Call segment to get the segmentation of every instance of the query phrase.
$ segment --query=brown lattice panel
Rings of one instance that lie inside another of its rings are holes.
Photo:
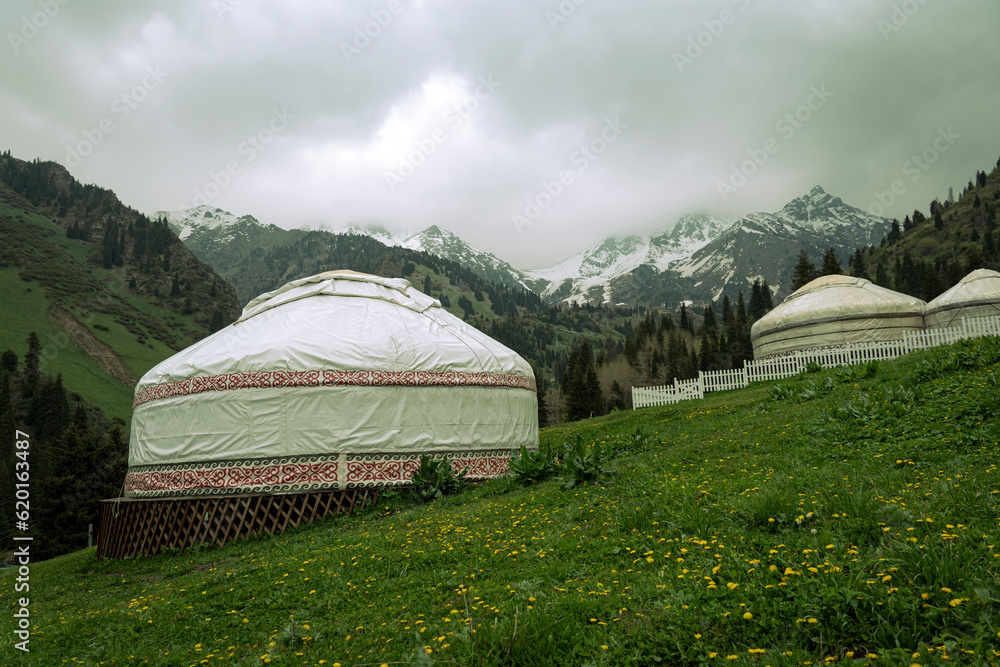
[[[354,508],[377,503],[378,488],[293,494],[141,499],[121,498],[101,501],[97,557],[119,558],[155,554],[166,548],[178,548],[182,551],[194,544],[212,542],[220,546],[230,541],[259,533],[274,534],[335,512],[350,513]]]

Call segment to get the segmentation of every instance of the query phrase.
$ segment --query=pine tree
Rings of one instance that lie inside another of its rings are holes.
[[[9,349],[0,354],[0,370],[12,373],[17,370],[19,362],[16,353]]]
[[[868,278],[865,266],[864,253],[860,248],[856,248],[850,259],[850,274],[852,277],[863,278]]]
[[[764,299],[762,292],[762,287],[760,279],[755,279],[751,288],[751,295],[749,303],[749,316],[752,321],[760,319],[765,313]]]
[[[709,371],[713,352],[712,337],[707,329],[703,331],[700,342],[700,348],[698,357],[699,361],[698,368],[702,371]]]
[[[703,312],[704,320],[704,327],[706,331],[713,331],[717,329],[718,325],[714,310],[710,305],[706,305]]]
[[[824,255],[821,273],[823,275],[840,275],[843,270],[834,248],[830,247]]]
[[[876,271],[875,283],[879,286],[889,288],[889,280],[885,266],[885,260],[879,261]]]
[[[766,280],[763,281],[761,290],[765,311],[765,313],[770,312],[774,308],[772,291]]]
[[[610,411],[617,410],[626,410],[626,403],[625,394],[617,380],[614,380],[609,391],[609,396],[608,407]]]
[[[797,263],[794,268],[793,273],[791,289],[794,292],[818,277],[817,269],[810,259],[807,250],[802,249],[798,256]]]
[[[682,303],[681,305],[680,318],[680,329],[685,330],[692,330],[692,326],[689,318],[687,313],[686,304]]]
[[[902,234],[899,221],[894,218],[891,224],[890,230],[886,237],[889,244],[894,244],[901,238]]]
[[[22,378],[22,399],[26,400],[31,398],[34,394],[36,390],[39,378],[40,341],[36,333],[37,332],[31,331],[27,340],[28,348],[24,360],[25,369]]]

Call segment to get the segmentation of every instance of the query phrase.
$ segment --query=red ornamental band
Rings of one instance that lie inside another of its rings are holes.
[[[237,373],[197,377],[145,387],[136,393],[133,407],[158,399],[195,394],[204,392],[243,389],[341,386],[471,386],[516,388],[536,391],[535,378],[522,375],[505,373],[354,370],[350,371],[320,370],[305,371],[269,371]]]
[[[145,497],[186,494],[230,494],[269,490],[293,491],[296,487],[323,488],[344,488],[352,486],[399,484],[408,482],[420,462],[415,458],[400,459],[396,457],[374,458],[365,457],[365,460],[348,460],[342,469],[337,460],[315,461],[297,463],[238,461],[225,464],[202,464],[159,466],[128,472],[125,482],[125,495],[131,497]],[[506,474],[509,469],[509,456],[498,455],[478,456],[459,456],[449,458],[456,473],[468,468],[467,479],[485,479]]]

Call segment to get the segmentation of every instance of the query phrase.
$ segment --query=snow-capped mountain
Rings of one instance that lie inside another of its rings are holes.
[[[531,289],[526,282],[523,273],[491,253],[476,249],[451,232],[434,225],[421,230],[392,233],[380,227],[352,225],[332,230],[334,234],[362,235],[369,236],[388,246],[394,246],[422,252],[459,263],[483,278],[517,290]]]
[[[611,237],[591,246],[553,267],[524,272],[528,284],[546,300],[612,303],[612,282],[635,271],[641,266],[650,265],[658,272],[668,271],[673,264],[684,259],[716,238],[731,225],[730,221],[705,215],[690,215],[682,218],[669,230],[649,237],[635,236]]]
[[[613,236],[594,244],[554,266],[543,269],[520,271],[491,253],[474,248],[454,234],[435,225],[418,231],[392,232],[376,226],[353,226],[317,230],[341,237],[366,236],[382,244],[421,252],[459,263],[482,278],[515,289],[530,289],[549,302],[589,303],[668,304],[682,299],[713,300],[747,289],[756,278],[767,282],[779,297],[787,293],[796,256],[803,247],[817,260],[830,246],[837,250],[843,262],[854,248],[875,244],[888,232],[891,222],[848,205],[818,186],[774,213],[754,212],[735,222],[707,215],[686,215],[668,230],[648,236]],[[210,263],[249,257],[254,248],[276,248],[313,232],[263,225],[250,215],[238,217],[209,205],[183,211],[158,212],[198,256]]]
[[[334,229],[321,228],[316,231],[339,235],[367,236],[387,246],[394,246],[422,252],[459,263],[483,278],[519,290],[529,289],[521,272],[493,254],[476,249],[452,233],[433,225],[418,231],[392,232],[378,226],[351,225]],[[251,215],[237,216],[218,208],[204,205],[195,208],[173,212],[159,211],[154,214],[154,218],[165,217],[169,225],[188,246],[203,254],[213,256],[238,239],[243,244],[247,243],[273,247],[276,239],[287,240],[293,235],[307,230],[287,230],[271,224],[264,225]]]
[[[724,233],[683,260],[672,264],[671,269],[695,281],[694,288],[709,287],[713,299],[719,298],[723,292],[732,293],[747,286],[757,279],[765,280],[776,293],[787,294],[796,255],[804,248],[814,257],[819,257],[830,247],[834,247],[844,261],[853,248],[876,244],[888,231],[892,222],[850,206],[816,186],[808,194],[793,200],[776,213],[752,213],[739,220]]]
[[[203,204],[195,208],[176,211],[158,211],[152,215],[154,219],[165,218],[168,224],[182,241],[195,240],[210,233],[216,243],[224,243],[231,240],[238,234],[244,235],[256,228],[277,230],[281,229],[273,225],[264,225],[251,215],[236,216],[224,210]]]

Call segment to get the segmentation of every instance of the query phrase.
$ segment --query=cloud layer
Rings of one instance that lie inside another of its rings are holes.
[[[735,217],[756,210],[774,210],[818,184],[856,206],[899,218],[964,185],[976,169],[991,169],[1000,153],[998,66],[1000,62],[1000,6],[989,0],[971,0],[956,5],[926,0],[895,1],[653,0],[473,3],[456,0],[393,0],[353,3],[245,0],[151,1],[11,0],[0,11],[6,42],[0,46],[0,149],[66,163],[77,178],[114,189],[127,204],[148,212],[207,203],[282,226],[369,224],[404,230],[437,224],[525,269],[551,265],[604,236],[668,229],[682,214],[700,211]]]

